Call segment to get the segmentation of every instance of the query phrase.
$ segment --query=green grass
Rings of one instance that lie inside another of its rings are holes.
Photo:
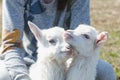
[[[91,0],[90,5],[91,3],[91,25],[95,27],[100,31],[107,31],[109,34],[109,38],[107,42],[104,46],[101,52],[101,58],[109,62],[113,65],[115,71],[118,78],[117,80],[120,80],[120,0]],[[2,15],[0,12],[0,33],[1,35],[1,27],[2,21],[1,17]],[[1,36],[0,35],[0,40],[1,40]],[[1,3],[2,0],[0,0]],[[0,10],[1,13],[1,9]],[[1,5],[0,7],[1,8]]]

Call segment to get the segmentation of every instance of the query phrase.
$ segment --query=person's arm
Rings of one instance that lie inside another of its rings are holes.
[[[74,1],[73,2],[71,8],[71,18],[70,29],[74,29],[80,24],[88,24],[89,26],[90,22],[90,0],[76,0]]]
[[[2,29],[2,41],[1,50],[1,54],[4,55],[4,59],[5,63],[10,75],[12,80],[29,80],[28,71],[26,66],[23,60],[23,56],[22,55],[24,54],[22,46],[22,40],[24,24],[24,10],[25,0],[3,0],[2,17],[3,22]]]
[[[3,0],[2,16],[2,45],[4,49],[3,51],[2,49],[2,53],[6,52],[7,50],[12,49],[15,47],[13,46],[21,48],[22,42],[21,44],[23,30],[24,26],[24,0]]]

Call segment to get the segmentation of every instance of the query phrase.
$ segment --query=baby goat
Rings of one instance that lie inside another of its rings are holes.
[[[101,32],[99,35],[95,28],[92,27],[87,25],[80,25],[74,30],[67,30],[64,34],[64,38],[66,42],[67,42],[71,45],[72,45],[76,53],[74,54],[76,55],[72,62],[70,67],[67,73],[67,79],[65,80],[95,80],[96,74],[96,68],[99,58],[99,56],[100,50],[104,43],[106,42],[107,38],[107,32]]]
[[[72,53],[72,49],[70,45],[63,40],[63,37],[64,29],[59,27],[54,27],[49,29],[45,29],[43,30],[39,29],[36,25],[31,22],[28,22],[30,29],[34,35],[38,42],[38,48],[37,53],[38,51],[37,61],[31,66],[29,72],[30,70],[30,76],[31,80],[65,80],[65,70],[66,66],[65,63],[67,59],[71,57]]]

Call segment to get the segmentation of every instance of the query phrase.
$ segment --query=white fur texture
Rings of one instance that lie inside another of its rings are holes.
[[[70,45],[64,41],[62,35],[63,37],[64,30],[63,28],[55,27],[49,29],[41,30],[34,24],[30,22],[28,22],[30,29],[34,35],[38,42],[38,48],[37,53],[38,51],[38,57],[36,63],[35,63],[31,66],[29,72],[30,70],[30,74],[31,80],[65,80],[65,70],[66,68],[65,63],[67,59],[71,57],[72,53],[72,49]]]
[[[96,66],[98,62],[100,50],[103,44],[107,39],[107,33],[105,32],[103,32],[99,34],[98,33],[95,28],[92,27],[87,25],[80,25],[74,30],[69,30],[64,33],[64,38],[66,41],[67,42],[71,45],[72,45],[75,50],[76,53],[74,53],[75,55],[75,59],[74,57],[73,61],[70,66],[67,73],[67,77],[66,80],[95,80],[96,74]]]

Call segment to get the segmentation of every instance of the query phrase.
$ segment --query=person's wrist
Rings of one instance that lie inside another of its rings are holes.
[[[10,32],[9,30],[3,30],[2,35],[2,41],[1,48],[0,52],[1,54],[7,51],[8,50],[15,49],[13,48],[19,47],[17,48],[22,48],[22,41],[20,39],[20,35],[21,35],[19,30],[18,29],[14,29],[14,30]]]

